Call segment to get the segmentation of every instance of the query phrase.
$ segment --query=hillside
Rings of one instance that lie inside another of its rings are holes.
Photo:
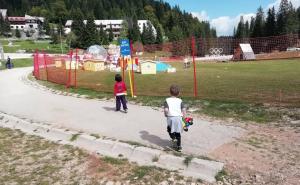
[[[155,27],[160,29],[163,35],[171,41],[194,35],[198,37],[216,37],[216,31],[210,27],[209,22],[201,22],[196,18],[194,18],[191,14],[181,10],[178,6],[172,7],[167,3],[163,1],[147,0],[0,0],[1,8],[8,9],[8,14],[11,16],[23,15],[26,13],[32,15],[46,17],[49,22],[54,23],[65,23],[67,19],[72,19],[75,12],[84,16],[84,20],[88,18],[88,16],[92,16],[96,19],[125,19],[129,20],[134,18],[151,20]]]

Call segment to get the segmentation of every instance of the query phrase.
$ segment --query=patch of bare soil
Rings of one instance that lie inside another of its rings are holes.
[[[210,154],[209,157],[219,160],[225,163],[225,170],[228,174],[220,178],[218,184],[255,184],[259,185],[263,184],[272,185],[300,185],[300,128],[290,125],[277,124],[277,125],[272,124],[264,125],[251,124],[243,126],[247,130],[247,134],[233,142],[222,146]]]
[[[63,145],[48,141],[39,137],[27,135],[17,130],[6,129],[0,127],[0,184],[6,185],[17,184],[28,184],[33,185],[37,184],[50,185],[76,184],[89,185],[96,185],[108,184],[112,185],[131,184],[135,185],[150,184],[183,184],[202,184],[202,180],[189,178],[180,176],[177,172],[165,170],[151,166],[139,166],[129,162],[121,156],[118,158],[105,157],[94,154],[90,154],[83,150],[69,145]]]

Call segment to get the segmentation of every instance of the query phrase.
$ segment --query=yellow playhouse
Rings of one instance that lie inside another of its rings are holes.
[[[74,61],[70,62],[72,61],[67,61],[66,60],[65,65],[66,70],[69,70],[71,66],[71,69],[76,69],[74,68],[78,69],[79,67],[79,66],[78,62]]]
[[[104,61],[90,60],[86,60],[88,61],[84,61],[84,70],[91,71],[100,71],[105,70],[105,63]]]
[[[156,74],[157,70],[156,69],[156,62],[149,60],[145,61],[141,61],[139,65],[139,70],[141,73],[142,74]]]
[[[60,60],[56,60],[55,63],[55,67],[58,68],[66,68],[64,69],[69,70],[71,66],[71,69],[76,69],[74,68],[78,69],[79,67],[79,63],[75,61],[72,61],[70,66],[70,61],[67,61],[63,62]]]

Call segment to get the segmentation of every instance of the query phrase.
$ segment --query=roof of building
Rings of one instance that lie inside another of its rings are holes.
[[[17,17],[8,17],[9,22],[10,21],[19,22],[23,22],[27,20],[41,20],[39,21],[44,22],[44,18],[42,17],[37,17],[24,14],[26,15],[23,17],[15,16]]]
[[[152,63],[156,64],[156,62],[152,60],[148,60],[144,61],[140,61],[140,64],[148,63]]]
[[[24,22],[26,20],[25,17],[8,17],[9,22],[10,21],[19,22]]]
[[[25,19],[28,20],[41,20],[39,21],[44,22],[44,17],[40,17],[32,16],[25,14]]]
[[[111,25],[115,24],[119,24],[119,25],[123,23],[123,20],[95,20],[95,24],[98,25],[102,25],[100,24],[105,25],[106,25],[113,24]],[[65,26],[71,26],[73,22],[73,20],[67,20]],[[149,20],[139,20],[137,21],[141,23],[145,23]],[[87,21],[88,20],[84,20],[85,25]]]

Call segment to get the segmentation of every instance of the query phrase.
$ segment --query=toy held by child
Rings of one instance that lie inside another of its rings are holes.
[[[182,120],[183,126],[183,130],[186,132],[188,132],[189,126],[193,125],[193,118],[192,117],[188,117],[184,118],[183,116]]]
[[[120,111],[121,107],[121,103],[122,104],[124,112],[127,113],[128,110],[127,105],[127,101],[125,96],[127,95],[127,90],[126,85],[122,80],[122,78],[120,74],[116,74],[115,76],[115,80],[116,82],[114,86],[114,94],[116,101],[116,111]]]

